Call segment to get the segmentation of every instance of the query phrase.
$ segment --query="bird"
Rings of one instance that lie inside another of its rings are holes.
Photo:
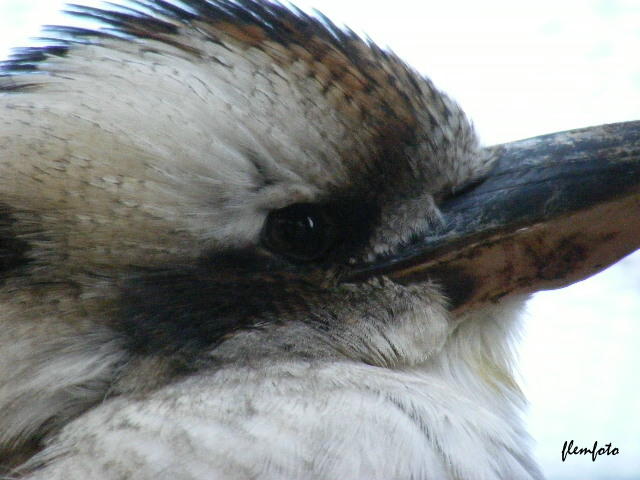
[[[596,183],[584,179],[576,165],[534,156],[541,142],[491,148],[481,146],[472,124],[457,103],[395,55],[322,16],[267,0],[138,0],[126,6],[69,6],[69,13],[101,27],[51,27],[46,45],[18,50],[2,67],[0,79],[0,251],[2,255],[0,295],[0,475],[24,479],[542,479],[520,414],[526,403],[515,377],[515,344],[520,331],[520,311],[530,291],[583,277],[638,247],[638,226],[629,221],[629,209],[638,209],[639,160],[614,165],[604,162]],[[519,163],[514,159],[522,152],[532,155]]]

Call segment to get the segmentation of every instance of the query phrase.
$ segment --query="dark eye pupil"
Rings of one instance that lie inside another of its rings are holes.
[[[288,257],[294,260],[305,261],[317,259],[325,253],[332,243],[334,230],[327,213],[323,207],[311,204],[297,204],[271,212],[268,217],[263,232],[263,241],[270,250]]]
[[[317,240],[314,236],[316,232],[314,230],[316,223],[312,217],[307,216],[296,219],[278,219],[277,222],[281,230],[280,234],[283,238],[293,243],[297,243]]]

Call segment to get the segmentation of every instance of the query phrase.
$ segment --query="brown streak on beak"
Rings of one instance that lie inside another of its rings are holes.
[[[442,284],[451,300],[454,311],[461,312],[476,304],[493,303],[510,294],[525,293],[562,287],[589,277],[634,251],[640,244],[640,195],[635,195],[593,209],[520,229],[510,233],[490,237],[475,245],[447,254],[432,261],[389,273],[390,277],[405,283],[411,283],[429,277],[436,279]],[[632,222],[628,221],[628,215],[634,215],[639,218]]]

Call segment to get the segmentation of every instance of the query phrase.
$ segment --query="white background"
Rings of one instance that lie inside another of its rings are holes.
[[[515,0],[386,1],[306,0],[296,3],[306,9],[314,6],[338,23],[345,24],[390,48],[458,100],[474,121],[486,145],[550,132],[610,122],[640,119],[640,0],[540,0],[523,2]],[[537,444],[536,453],[549,479],[640,479],[640,257],[638,253],[600,275],[561,291],[539,293],[529,304],[521,351],[522,383],[531,403],[526,419]],[[39,24],[67,22],[56,12],[62,2],[55,0],[0,0],[0,57],[6,56],[10,46],[26,45],[27,37],[37,35]],[[619,456],[603,458],[571,457],[564,464],[559,457],[563,442],[572,439],[581,447],[612,442],[620,451]]]

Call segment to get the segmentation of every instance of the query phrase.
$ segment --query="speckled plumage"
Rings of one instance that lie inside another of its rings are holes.
[[[329,23],[276,4],[243,0],[238,2],[187,0],[181,8],[159,0],[144,0],[134,9],[108,12],[74,6],[75,13],[101,21],[111,29],[101,33],[57,28],[58,45],[18,53],[0,80],[0,182],[4,218],[2,233],[13,256],[4,269],[0,301],[0,451],[8,468],[22,464],[14,474],[27,479],[205,478],[530,479],[541,476],[530,456],[518,412],[524,401],[512,377],[512,344],[520,298],[462,316],[451,315],[436,279],[407,287],[382,278],[354,284],[341,281],[351,264],[389,254],[438,222],[438,201],[485,173],[490,163],[459,106],[396,57]],[[270,252],[259,241],[267,212],[300,202],[326,205],[337,213],[344,239],[322,261],[299,266]]]

